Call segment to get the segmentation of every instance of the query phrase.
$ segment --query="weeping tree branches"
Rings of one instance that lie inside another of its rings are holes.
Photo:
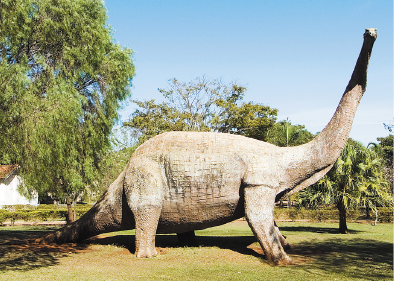
[[[0,92],[4,93],[0,98],[0,146],[2,150],[0,160],[3,164],[16,163],[20,164],[26,192],[35,190],[42,194],[49,192],[61,198],[69,197],[74,198],[88,187],[93,188],[97,184],[99,163],[102,156],[110,145],[109,135],[118,116],[117,112],[121,102],[130,96],[130,85],[134,72],[131,50],[115,44],[111,34],[111,29],[107,24],[106,10],[101,1],[95,0],[63,0],[59,1],[49,0],[6,1],[0,0]]]

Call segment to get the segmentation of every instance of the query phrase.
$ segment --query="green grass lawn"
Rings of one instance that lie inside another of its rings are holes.
[[[26,243],[26,239],[38,237],[53,229],[46,227],[0,227],[0,280],[186,280],[393,280],[393,224],[380,224],[373,226],[368,224],[348,223],[350,233],[345,235],[337,234],[338,225],[333,223],[279,222],[278,226],[294,248],[286,252],[295,260],[295,265],[278,267],[269,265],[265,260],[261,249],[245,221],[237,221],[225,225],[196,232],[200,243],[200,247],[178,247],[176,235],[159,235],[156,240],[157,249],[160,254],[156,257],[148,259],[137,259],[134,255],[134,231],[116,232],[102,235],[86,244],[48,245],[39,245],[32,243]]]

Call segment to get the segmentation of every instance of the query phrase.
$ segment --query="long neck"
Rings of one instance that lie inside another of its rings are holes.
[[[322,160],[322,166],[335,163],[347,141],[350,133],[354,117],[359,103],[366,89],[367,81],[367,73],[368,65],[373,45],[376,38],[376,29],[367,29],[364,35],[364,42],[355,67],[353,73],[334,115],[329,123],[325,128],[313,141],[314,145]]]
[[[376,39],[376,29],[367,29],[364,35],[364,42],[351,78],[339,104],[330,122],[324,129],[315,139],[308,143],[297,147],[289,148],[287,153],[290,161],[289,166],[296,170],[291,173],[288,179],[289,188],[294,188],[292,194],[314,183],[327,173],[339,156],[347,141],[356,111],[358,105],[366,89],[368,64],[374,42]]]

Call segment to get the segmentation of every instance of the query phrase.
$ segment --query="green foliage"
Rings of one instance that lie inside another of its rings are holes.
[[[0,16],[0,101],[0,144],[2,148],[0,159],[1,164],[18,163],[21,167],[21,173],[25,184],[22,191],[26,196],[34,190],[41,194],[49,193],[61,197],[68,195],[74,198],[86,188],[95,189],[97,185],[99,163],[110,144],[110,133],[118,116],[117,112],[121,102],[130,95],[129,85],[134,74],[131,49],[122,49],[111,37],[112,30],[106,23],[106,9],[100,0],[15,0],[13,1],[1,1]]]
[[[291,221],[299,220],[316,221],[320,222],[325,221],[337,221],[339,213],[338,209],[329,207],[323,208],[314,209],[310,209],[302,207],[297,208],[293,208],[289,209],[285,208],[275,208],[274,212],[274,216],[276,220],[293,220]],[[393,222],[393,213],[391,208],[387,207],[377,207],[378,215],[378,221],[384,223],[389,223]],[[365,214],[365,207],[359,207],[355,209],[347,210],[347,220],[355,222],[361,219],[365,219],[364,212]]]
[[[343,227],[345,228],[346,222],[346,210],[353,210],[361,205],[376,210],[376,206],[385,206],[392,207],[393,203],[392,192],[384,174],[384,163],[380,155],[373,150],[365,147],[362,144],[349,139],[343,151],[331,170],[321,179],[315,184],[304,190],[299,193],[298,204],[303,206],[307,206],[315,209],[324,204],[335,204],[338,208]]]
[[[392,223],[393,221],[393,209],[389,207],[384,207],[380,208],[377,208],[377,212],[378,212],[379,216],[378,218],[379,222],[388,223]]]
[[[61,206],[55,205],[38,205],[37,207],[20,205],[4,206],[3,205],[3,209],[0,209],[0,225],[4,222],[8,220],[12,222],[19,220],[26,221],[32,221],[34,222],[43,221],[66,220],[68,213],[67,207],[63,205]],[[78,218],[84,215],[91,207],[91,205],[77,205],[76,209],[76,213]]]
[[[99,195],[103,194],[107,189],[111,183],[113,183],[120,174],[126,167],[131,156],[137,147],[136,145],[132,147],[127,147],[122,149],[118,151],[114,151],[112,150],[107,153],[103,159],[100,169],[102,172],[101,179],[101,185],[98,192]]]
[[[157,105],[154,100],[146,101],[134,101],[140,108],[135,110],[130,120],[123,125],[133,129],[139,137],[140,143],[158,134],[168,131],[211,131],[238,134],[263,140],[266,140],[267,130],[273,126],[276,120],[277,110],[264,105],[249,103],[241,103],[246,88],[232,83],[225,85],[220,80],[210,80],[203,77],[187,83],[180,82],[176,79],[169,80],[169,85],[168,89],[159,89],[167,101]]]
[[[393,161],[393,145],[394,137],[391,133],[389,136],[385,137],[377,138],[378,141],[381,148],[382,148],[382,152],[384,156],[384,158],[388,161]]]
[[[0,226],[7,220],[8,216],[7,217],[8,213],[6,210],[0,209]]]
[[[287,220],[289,219],[293,221],[298,220],[316,221],[337,220],[338,218],[338,210],[331,208],[310,209],[304,208],[293,208],[289,209],[285,208],[274,208],[274,216],[276,220]],[[354,221],[358,217],[353,217]]]
[[[390,183],[391,185],[391,190],[393,187],[393,146],[394,138],[392,134],[388,135],[390,136],[385,137],[377,138],[378,142],[378,144],[374,143],[370,143],[368,146],[383,158],[385,163],[385,173],[386,177]]]
[[[132,118],[127,122],[122,123],[125,126],[131,128],[135,131],[135,135],[138,135],[139,144],[154,136],[167,131],[183,131],[188,129],[187,120],[187,114],[183,114],[174,108],[169,107],[166,103],[156,104],[154,100],[146,101],[142,102],[136,100],[132,101],[137,104],[140,108],[135,110],[132,114]],[[206,128],[200,128],[201,132]]]
[[[339,198],[343,198],[347,208],[356,208],[361,203],[367,203],[378,206],[392,206],[393,202],[391,197],[389,188],[382,169],[382,159],[374,150],[365,148],[362,144],[349,139],[341,155],[336,162],[333,168],[316,184],[300,192],[299,200],[299,204],[315,208],[323,204],[333,204],[338,202]]]
[[[229,85],[225,85],[219,80],[212,80],[202,77],[188,83],[181,82],[174,78],[169,80],[168,87],[167,89],[159,89],[159,91],[166,98],[166,102],[171,110],[180,115],[176,118],[182,120],[183,126],[183,130],[192,131],[209,131],[212,127],[211,122],[217,110],[216,105],[217,101],[221,98],[235,95],[240,97],[247,89],[243,87],[239,87],[233,83]]]
[[[214,118],[213,123],[218,132],[237,134],[260,140],[266,141],[268,131],[274,126],[278,110],[260,104],[246,103],[239,103],[243,96],[239,92],[235,91],[235,93],[224,98],[221,98],[216,101],[216,105],[220,108],[220,112]]]
[[[268,142],[281,147],[295,146],[300,145],[306,143],[310,141],[315,137],[313,134],[306,130],[304,125],[292,125],[288,120],[284,121],[284,120],[275,124],[268,132]]]

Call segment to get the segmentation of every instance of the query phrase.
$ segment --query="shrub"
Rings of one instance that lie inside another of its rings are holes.
[[[287,214],[290,220],[291,219],[293,222],[295,219],[299,219],[300,218],[300,214],[299,209],[293,208],[287,210]]]
[[[284,208],[275,208],[274,213],[274,218],[277,220],[285,220],[289,219],[293,221],[298,220],[322,221],[333,220],[337,221],[339,218],[338,210],[334,207],[328,207],[316,209],[310,209],[294,207],[290,209]],[[347,210],[347,222],[356,221],[363,214],[364,210],[363,208],[359,208],[355,210]],[[386,222],[393,222],[392,213],[389,207],[381,211],[378,207],[378,212],[379,220]]]
[[[393,209],[388,207],[380,207],[382,208],[378,208],[378,218],[379,222],[393,222]]]
[[[38,205],[37,207],[31,206],[16,205],[8,206],[3,206],[3,209],[0,209],[0,225],[7,220],[11,220],[12,225],[16,220],[31,221],[37,221],[60,220],[66,220],[68,215],[68,211],[66,205]],[[84,215],[91,207],[90,205],[77,205],[76,209],[77,217],[78,218]]]
[[[4,221],[8,219],[8,212],[6,210],[0,209],[0,225],[2,225]]]
[[[66,220],[68,216],[68,211],[66,205],[54,205],[40,205],[36,207],[28,206],[26,208],[22,208],[23,205],[7,206],[0,210],[0,225],[2,225],[4,221],[8,220],[12,223],[17,220],[32,221]],[[290,209],[284,208],[275,208],[274,213],[274,220],[306,220],[315,221],[338,220],[338,209],[330,207],[317,209],[310,209],[294,207]],[[384,207],[380,207],[378,210],[378,218],[379,222],[393,222],[393,212],[392,208]],[[364,208],[359,208],[355,210],[347,210],[347,221],[356,221],[364,212]],[[91,207],[91,205],[77,205],[76,210],[77,218],[82,217]],[[375,215],[371,212],[372,219]]]

